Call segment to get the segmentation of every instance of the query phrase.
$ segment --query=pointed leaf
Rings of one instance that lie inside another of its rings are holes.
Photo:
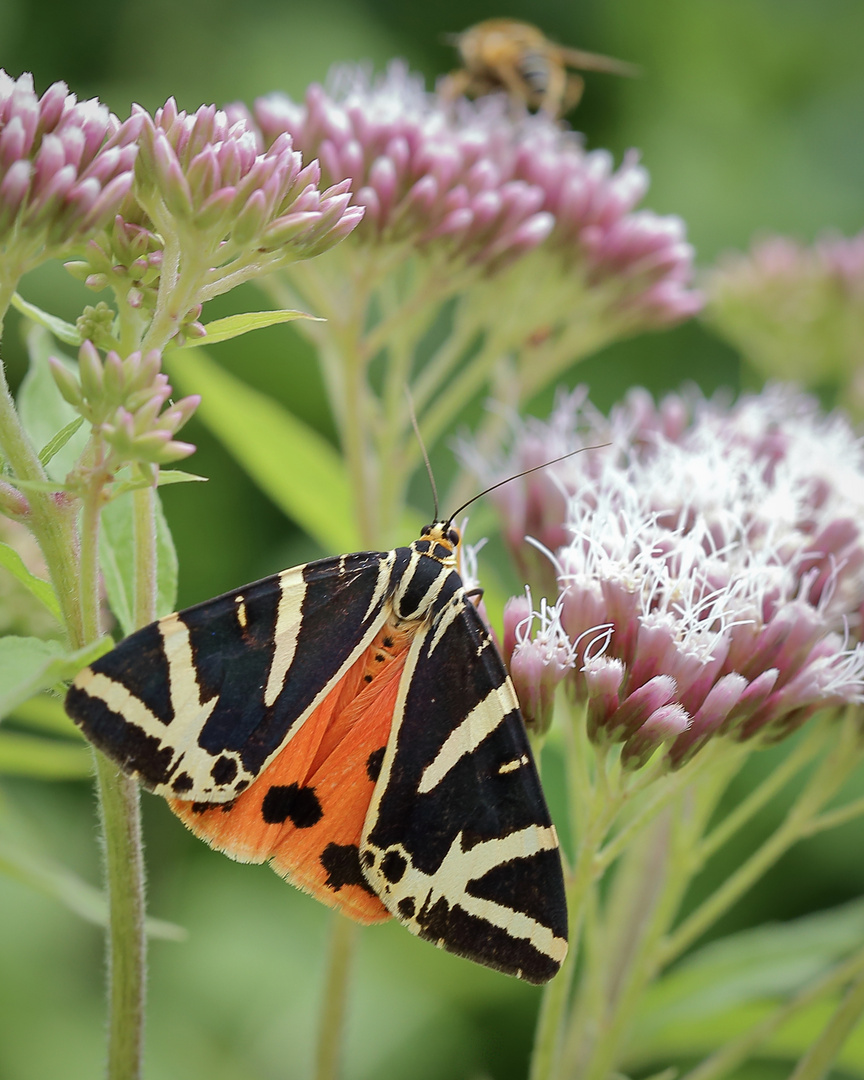
[[[194,482],[207,482],[209,478],[179,470],[168,470],[160,469],[156,485],[160,487],[177,483]]]
[[[18,404],[22,422],[34,446],[47,448],[78,416],[75,410],[61,395],[51,374],[48,358],[53,355],[77,374],[77,363],[59,353],[50,334],[42,326],[33,326],[27,336],[30,366],[18,392]],[[82,453],[90,434],[85,427],[75,432],[49,462],[46,471],[51,480],[63,481]]]
[[[78,416],[68,424],[51,439],[42,449],[39,453],[39,459],[45,467],[52,459],[69,441],[78,430],[84,422],[84,417]]]
[[[347,471],[339,454],[328,441],[272,399],[248,386],[220,367],[201,350],[172,359],[171,368],[172,383],[180,385],[183,393],[202,393],[202,402],[196,414],[220,439],[268,496],[327,550],[354,551],[361,545],[347,509],[351,506],[352,494]]]
[[[78,347],[81,343],[81,336],[76,326],[44,311],[35,305],[24,300],[19,294],[15,293],[12,299],[12,306],[32,322],[50,331],[53,336],[66,344]]]
[[[11,710],[41,691],[49,688],[64,680],[73,678],[79,670],[109,650],[114,644],[108,636],[73,652],[66,652],[59,642],[11,636],[0,638],[0,718],[6,716]]]
[[[205,326],[206,337],[188,339],[181,345],[174,351],[186,350],[231,339],[254,330],[301,319],[320,321],[324,320],[304,312],[289,310],[249,312],[235,315],[213,321]]]
[[[17,551],[5,543],[0,542],[0,565],[14,575],[51,613],[59,621],[61,617],[60,606],[55,592],[51,583],[36,576],[29,571]]]

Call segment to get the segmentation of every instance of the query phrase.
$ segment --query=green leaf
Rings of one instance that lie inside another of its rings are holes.
[[[23,776],[44,780],[62,780],[88,778],[92,773],[92,755],[86,746],[66,741],[22,734],[15,732],[0,731],[0,774]]]
[[[0,872],[13,879],[58,902],[86,921],[103,926],[107,925],[108,907],[104,894],[71,871],[37,850],[31,835],[15,839],[8,820],[0,837]],[[149,937],[178,941],[186,939],[186,931],[180,927],[162,920],[148,918],[144,924]]]
[[[27,568],[17,551],[0,541],[0,565],[6,569],[38,599],[51,613],[59,622],[61,615],[59,603],[52,585],[48,582],[32,574]]]
[[[166,470],[160,469],[158,474],[157,485],[160,487],[178,483],[191,482],[207,482],[209,478],[179,470]]]
[[[110,487],[110,497],[112,501],[127,493],[152,486],[152,478],[139,473],[131,478],[114,482]],[[158,470],[156,486],[160,487],[183,482],[205,481],[209,478],[177,470]]]
[[[327,551],[354,551],[361,545],[348,509],[352,502],[352,493],[347,471],[338,453],[329,442],[276,402],[240,381],[213,362],[206,354],[199,350],[171,360],[171,378],[175,386],[179,383],[183,393],[202,393],[202,402],[196,414],[222,441],[267,495]]]
[[[46,466],[52,459],[68,442],[71,438],[78,430],[84,422],[84,417],[78,416],[57,433],[39,453],[39,458],[43,466]]]
[[[50,331],[53,336],[66,344],[77,347],[81,345],[81,336],[76,326],[44,311],[35,305],[24,300],[19,294],[15,293],[12,299],[12,306],[32,322]]]
[[[65,652],[61,643],[33,638],[10,636],[0,638],[0,719],[19,705],[41,691],[49,688],[64,680],[73,678],[79,670],[105,653],[114,645],[108,636],[73,652]]]
[[[136,629],[134,618],[135,572],[133,511],[133,499],[126,495],[109,503],[102,511],[100,535],[100,559],[110,606],[126,636]],[[175,609],[178,572],[177,557],[170,531],[164,516],[159,498],[156,494],[157,583],[157,617],[168,614]]]
[[[82,740],[84,736],[68,716],[60,699],[46,692],[35,696],[15,707],[9,715],[9,719],[20,725],[42,732]]]
[[[53,379],[48,362],[49,356],[55,356],[73,371],[77,372],[77,366],[73,360],[59,353],[49,333],[41,326],[33,326],[27,336],[30,364],[18,394],[18,405],[22,422],[34,446],[48,448],[78,417],[76,411],[61,395]],[[62,482],[82,453],[89,436],[86,428],[74,432],[53,456],[46,469],[49,479]],[[20,483],[21,488],[25,490],[26,484]]]
[[[326,321],[304,312],[289,310],[269,310],[265,311],[242,313],[213,321],[205,326],[207,332],[206,337],[188,339],[173,351],[186,350],[216,343],[231,339],[251,331],[300,319],[307,319],[315,321]]]
[[[864,901],[857,901],[836,909],[781,924],[770,924],[713,942],[690,955],[646,991],[634,1029],[628,1067],[685,1055],[706,1055],[769,1016],[775,1008],[858,949],[864,939]],[[803,1053],[830,1011],[830,1002],[820,1002],[796,1014],[794,1020],[774,1034],[762,1050],[793,1056]],[[864,1076],[864,1054],[859,1059],[860,1071]]]

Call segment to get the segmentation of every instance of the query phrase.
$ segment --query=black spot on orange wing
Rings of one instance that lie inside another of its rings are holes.
[[[331,843],[325,848],[320,857],[321,864],[327,873],[326,885],[337,892],[347,885],[358,886],[373,895],[373,891],[363,875],[360,866],[358,844],[341,845]]]
[[[310,787],[302,787],[295,783],[288,785],[271,785],[262,802],[261,813],[265,822],[269,824],[281,824],[289,820],[298,829],[310,828],[318,823],[323,816],[323,811],[314,789]]]
[[[374,783],[377,782],[380,772],[386,747],[383,746],[371,752],[367,759],[366,766],[367,777]]]
[[[170,799],[170,805],[191,829],[217,849],[243,861],[261,862],[269,860],[273,869],[299,887],[358,921],[369,923],[390,917],[362,874],[357,853],[362,828],[374,788],[369,766],[380,768],[410,639],[394,634],[398,646],[385,665],[374,661],[381,644],[373,642],[282,750],[225,813],[218,804],[202,805]],[[366,684],[362,678],[372,664],[377,674],[372,684]]]

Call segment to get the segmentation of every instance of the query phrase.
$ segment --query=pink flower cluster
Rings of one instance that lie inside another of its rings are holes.
[[[822,417],[814,401],[779,386],[734,404],[671,396],[657,406],[644,391],[636,391],[605,421],[578,395],[561,401],[551,421],[519,433],[507,472],[517,471],[540,453],[545,430],[547,461],[561,452],[570,430],[570,447],[608,442],[609,447],[578,455],[554,467],[554,482],[540,472],[522,480],[521,512],[507,485],[497,493],[511,538],[533,518],[553,545],[549,550],[560,593],[543,633],[572,648],[573,670],[555,672],[587,706],[589,733],[597,742],[620,742],[625,765],[640,767],[662,742],[669,765],[680,766],[715,735],[773,740],[789,734],[819,710],[864,701],[864,449],[841,416]],[[505,615],[505,641],[516,641],[515,624],[525,624],[524,601],[516,600]],[[538,695],[538,674],[524,680],[513,666],[520,697]]]
[[[340,183],[323,192],[319,190],[320,169],[314,161],[304,167],[300,154],[292,149],[291,139],[283,135],[262,152],[258,135],[242,117],[234,120],[214,106],[203,106],[191,115],[178,109],[172,98],[152,118],[137,106],[132,113],[142,121],[142,149],[138,169],[137,196],[159,228],[190,228],[224,242],[232,255],[252,244],[266,253],[289,246],[296,257],[311,257],[338,242],[356,226],[363,212],[349,207],[348,182]]]
[[[576,268],[588,286],[613,278],[633,284],[632,304],[639,303],[641,315],[658,324],[686,318],[701,306],[701,296],[688,290],[692,257],[681,220],[633,210],[647,189],[647,175],[631,154],[616,172],[606,151],[586,151],[579,137],[540,115],[514,120],[499,99],[451,103],[424,91],[422,82],[395,63],[382,78],[372,81],[364,70],[343,69],[335,75],[330,92],[313,84],[301,105],[278,93],[255,102],[254,114],[268,144],[287,132],[306,157],[317,156],[329,184],[351,179],[355,201],[367,209],[356,239],[393,245],[405,241],[429,254],[497,270],[540,245],[562,258],[565,272]]]
[[[767,236],[754,243],[749,253],[726,255],[708,279],[709,304],[705,316],[715,329],[733,342],[754,365],[770,376],[793,379],[810,386],[837,380],[844,383],[852,378],[859,412],[864,405],[864,232],[850,238],[826,233],[810,247],[783,236]]]
[[[16,81],[0,68],[0,261],[7,263],[7,272],[17,276],[43,258],[74,246],[112,217],[132,184],[141,118],[134,117],[122,124],[96,99],[80,103],[61,81],[54,84],[38,99],[31,74],[21,75]]]

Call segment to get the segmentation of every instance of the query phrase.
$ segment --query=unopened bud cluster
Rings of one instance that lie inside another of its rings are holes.
[[[226,112],[204,105],[191,115],[178,109],[172,98],[151,117],[138,108],[132,112],[142,120],[141,153],[136,171],[136,194],[160,232],[192,233],[210,244],[221,266],[253,249],[261,255],[279,252],[285,258],[306,258],[324,251],[353,230],[363,214],[358,208],[349,208],[348,182],[340,183],[323,192],[319,189],[320,169],[315,161],[305,165],[287,136],[277,139],[264,151],[258,134],[244,118],[231,120]]]
[[[132,185],[141,119],[135,116],[123,124],[95,99],[79,103],[62,82],[55,83],[38,99],[31,74],[24,74],[15,80],[0,68],[0,266],[13,280],[40,260],[74,248],[111,218]]]
[[[96,292],[110,287],[122,302],[132,309],[150,313],[155,309],[163,258],[163,242],[161,237],[152,230],[142,210],[129,197],[111,222],[87,243],[84,260],[66,262],[65,269]]]
[[[574,667],[566,677],[571,693],[586,703],[589,736],[598,743],[620,743],[624,765],[638,768],[664,743],[666,763],[677,768],[718,735],[771,742],[797,729],[817,712],[864,700],[864,575],[864,449],[840,416],[822,417],[814,401],[776,386],[728,407],[721,403],[670,396],[657,407],[644,391],[634,391],[606,422],[578,395],[563,401],[547,425],[536,422],[518,436],[508,473],[522,467],[524,446],[536,457],[548,432],[547,459],[559,454],[569,425],[572,446],[611,443],[553,466],[554,485],[541,472],[522,479],[521,526],[540,521],[547,539],[559,540],[549,552],[559,588],[554,608],[558,640],[572,644]],[[538,673],[513,672],[520,698],[532,700],[544,691],[542,664]],[[501,494],[503,513],[518,511],[517,499]],[[525,613],[514,603],[507,618],[525,624]]]
[[[51,370],[61,394],[91,425],[112,451],[112,468],[130,462],[143,462],[160,465],[186,457],[194,451],[194,446],[177,440],[173,437],[194,412],[201,398],[197,395],[188,396],[162,410],[172,395],[167,376],[160,371],[161,355],[154,350],[143,354],[137,351],[124,358],[109,350],[103,361],[93,344],[86,340],[79,352],[78,378],[55,357],[50,360]]]

